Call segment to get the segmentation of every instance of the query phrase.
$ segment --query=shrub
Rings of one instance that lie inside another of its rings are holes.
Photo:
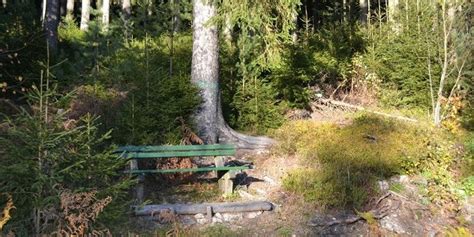
[[[0,135],[0,184],[0,193],[8,193],[12,195],[16,208],[13,212],[11,221],[3,228],[7,232],[12,231],[18,235],[47,234],[56,230],[60,211],[60,196],[65,189],[74,192],[93,192],[97,194],[97,198],[102,199],[109,197],[113,198],[112,202],[98,218],[104,221],[118,220],[124,213],[126,202],[127,190],[132,181],[120,175],[119,171],[124,167],[125,161],[112,154],[114,148],[107,145],[106,140],[110,138],[110,132],[103,134],[98,133],[96,119],[89,115],[81,118],[77,125],[72,127],[66,127],[66,111],[58,110],[63,99],[69,97],[54,93],[53,89],[47,90],[44,84],[29,95],[29,107],[21,108],[22,112],[14,117],[7,117],[3,118],[6,127],[5,132]]]

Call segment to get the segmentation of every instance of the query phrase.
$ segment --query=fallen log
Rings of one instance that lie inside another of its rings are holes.
[[[244,202],[222,203],[214,203],[192,204],[169,204],[151,205],[147,205],[139,207],[135,207],[135,215],[140,216],[152,216],[159,213],[163,211],[170,211],[176,214],[181,215],[186,215],[205,214],[209,212],[209,209],[211,209],[213,213],[230,213],[241,212],[264,211],[271,211],[273,208],[273,204],[269,202],[263,201],[256,201],[252,202]]]
[[[333,100],[329,99],[320,98],[319,101],[320,101],[327,104],[333,104],[333,105],[345,107],[360,111],[364,111],[382,116],[400,120],[411,122],[417,122],[419,121],[415,119],[402,116],[385,113],[368,109],[364,107],[347,103],[340,101]]]

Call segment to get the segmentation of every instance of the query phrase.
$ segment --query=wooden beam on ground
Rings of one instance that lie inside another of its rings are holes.
[[[394,115],[372,110],[370,110],[361,106],[355,105],[354,105],[340,101],[339,101],[328,99],[321,98],[320,101],[327,104],[332,104],[334,105],[346,107],[361,111],[364,111],[382,116],[396,119],[411,122],[418,122],[418,120],[402,116]]]
[[[269,202],[265,201],[255,201],[253,202],[243,202],[221,203],[214,203],[192,204],[172,204],[150,205],[146,205],[142,207],[136,207],[135,211],[135,215],[140,216],[152,216],[160,213],[160,211],[170,210],[174,213],[184,215],[207,214],[209,207],[211,208],[213,213],[230,213],[241,212],[264,211],[271,211],[273,208],[273,204]]]

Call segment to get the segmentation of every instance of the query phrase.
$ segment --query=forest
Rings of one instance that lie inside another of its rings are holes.
[[[0,0],[0,236],[468,236],[474,235],[474,43],[473,34],[474,4],[467,0],[67,0]]]

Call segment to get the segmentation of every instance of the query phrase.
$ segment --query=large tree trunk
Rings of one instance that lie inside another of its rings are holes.
[[[74,17],[74,0],[67,0],[67,4],[66,9],[67,9],[66,18],[70,20],[72,20]]]
[[[219,89],[218,36],[217,27],[208,23],[216,13],[216,9],[211,1],[193,0],[193,47],[191,79],[192,83],[200,89],[202,98],[202,102],[195,115],[195,121],[199,136],[208,144],[217,143],[234,143],[238,148],[249,149],[263,149],[274,143],[272,139],[261,137],[251,137],[236,132],[230,128],[224,120],[221,108]]]
[[[216,12],[216,8],[210,1],[193,0],[193,43],[192,60],[191,79],[192,83],[198,87],[201,91],[202,103],[195,115],[195,120],[199,134],[205,143],[210,144],[217,143],[218,133],[218,126],[217,121],[219,89],[218,78],[218,56],[218,41],[217,26],[208,24],[211,18],[215,16]]]
[[[45,26],[46,38],[50,52],[54,54],[57,50],[58,36],[59,11],[59,0],[48,0],[46,6],[46,17]]]
[[[109,25],[110,17],[110,0],[103,0],[102,3],[102,24],[103,24],[105,29],[107,29]]]
[[[81,20],[80,25],[80,29],[83,30],[83,31],[88,29],[88,25],[90,18],[90,0],[82,0]]]

